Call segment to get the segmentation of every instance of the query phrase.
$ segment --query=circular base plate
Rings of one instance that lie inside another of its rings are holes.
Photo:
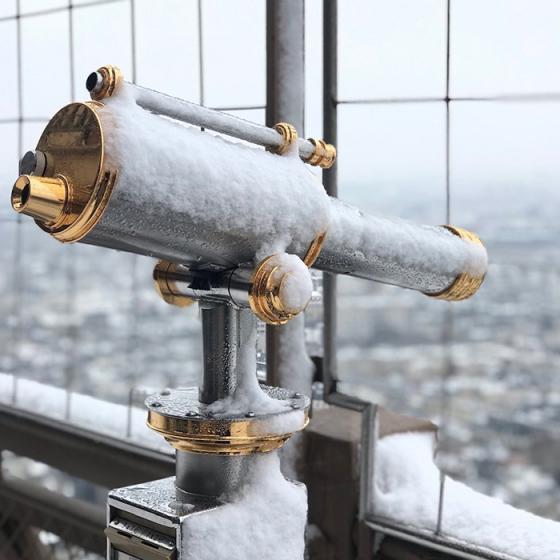
[[[281,447],[294,432],[302,429],[308,424],[309,397],[280,388],[261,385],[263,392],[279,403],[268,412],[248,411],[241,413],[215,413],[215,406],[203,404],[198,400],[198,388],[194,387],[166,390],[147,398],[145,402],[148,409],[148,426],[162,434],[169,443],[178,450],[213,454],[244,455],[257,452],[267,452]]]

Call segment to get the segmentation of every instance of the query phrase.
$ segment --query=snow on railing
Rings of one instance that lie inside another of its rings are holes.
[[[520,560],[558,560],[560,556],[560,523],[513,507],[495,498],[484,495],[442,473],[434,460],[438,436],[432,431],[405,432],[379,437],[377,406],[371,405],[365,414],[362,467],[362,505],[361,518],[375,527],[392,526],[417,535],[431,537],[437,541],[481,557]]]
[[[120,439],[130,440],[137,444],[170,453],[170,448],[158,434],[146,428],[146,411],[143,405],[144,397],[156,391],[143,387],[132,387],[129,392],[128,404],[119,404],[61,388],[0,372],[0,403],[35,414],[62,421]]]

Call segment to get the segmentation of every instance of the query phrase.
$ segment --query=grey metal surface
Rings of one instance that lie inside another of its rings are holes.
[[[213,301],[217,304],[227,302],[231,303],[240,308],[249,308],[249,292],[251,285],[251,276],[254,270],[254,264],[249,264],[223,271],[201,270],[193,270],[183,265],[178,265],[174,271],[167,271],[167,276],[181,294],[196,300],[204,300],[209,306]]]
[[[337,0],[323,0],[323,135],[326,141],[336,146],[338,141],[337,125],[338,69],[337,65],[338,45],[338,5]],[[337,367],[336,342],[337,324],[336,294],[337,278],[335,274],[325,273],[323,277],[323,314],[324,318],[323,339],[324,352],[323,365],[323,378],[325,399],[328,401],[330,395],[336,391]],[[338,185],[337,181],[338,167],[336,163],[331,169],[323,170],[323,184],[328,195],[334,198],[338,196]]]
[[[70,474],[109,488],[126,485],[171,475],[174,471],[174,456],[73,425],[0,404],[0,448],[47,464]]]
[[[190,502],[183,498],[185,493],[178,494],[174,476],[164,479],[154,480],[144,483],[116,489],[109,492],[108,502],[109,508],[114,508],[138,515],[143,518],[148,514],[148,518],[153,519],[166,520],[169,527],[179,524],[184,517],[191,514],[215,508],[221,503],[213,499],[198,499],[193,495]]]
[[[199,398],[202,403],[208,404],[232,394],[236,386],[236,366],[240,335],[239,312],[240,311],[225,303],[218,304],[202,302],[201,306],[203,351],[203,372],[202,381],[199,391]]]
[[[271,126],[279,122],[290,122],[301,134],[304,130],[305,88],[305,11],[304,0],[285,0],[281,2],[274,0],[267,0],[266,9],[267,65],[267,88],[266,125]],[[279,326],[266,325],[266,348],[267,382],[272,385],[287,386],[287,380],[282,377],[282,360],[288,358],[280,353],[283,338],[287,338],[294,329],[299,329],[304,317],[299,317],[285,325]],[[304,363],[300,371],[305,372]]]
[[[254,460],[254,455],[240,456],[233,456],[202,454],[197,454],[184,451],[177,451],[176,458],[176,484],[179,489],[189,494],[214,497],[223,496],[224,499],[241,484],[247,472],[248,467]]]

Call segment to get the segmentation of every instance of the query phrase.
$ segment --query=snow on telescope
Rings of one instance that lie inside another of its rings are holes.
[[[328,195],[306,163],[326,168],[332,166],[337,151],[323,140],[302,140],[291,126],[282,122],[272,129],[125,82],[117,68],[106,65],[88,77],[87,85],[93,101],[70,104],[56,113],[43,131],[35,151],[25,155],[11,195],[13,209],[34,218],[38,226],[61,242],[82,242],[162,259],[155,272],[156,283],[165,300],[176,304],[200,296],[226,299],[240,307],[251,307],[260,318],[272,324],[284,323],[305,308],[311,295],[308,267],[401,286],[449,301],[471,297],[481,285],[487,268],[487,252],[476,235],[456,226],[431,227],[367,214]]]

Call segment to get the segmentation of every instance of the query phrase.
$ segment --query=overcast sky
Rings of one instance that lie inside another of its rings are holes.
[[[445,95],[446,0],[354,0],[339,2],[339,95],[342,100],[382,97],[437,97]],[[465,96],[516,93],[560,92],[560,3],[556,0],[452,0],[451,53],[451,96]],[[443,102],[399,105],[340,106],[339,165],[342,197],[367,199],[372,208],[390,212],[394,207],[391,198],[419,194],[433,199],[438,213],[443,206],[445,141],[445,107]],[[457,200],[492,189],[505,189],[554,198],[560,173],[560,103],[487,103],[455,102],[451,109],[452,185]],[[204,102],[211,106],[265,105],[265,0],[203,0]],[[137,58],[137,82],[194,101],[199,101],[199,60],[196,0],[136,0]],[[68,13],[22,18],[23,62],[23,110],[26,117],[48,117],[70,100],[71,88],[68,66]],[[77,99],[86,98],[83,82],[87,73],[104,63],[117,64],[132,77],[129,0],[75,10],[74,20],[76,76],[74,86]],[[306,135],[321,135],[321,0],[307,0],[307,96]],[[0,90],[0,119],[17,116],[17,95],[15,67],[15,22],[0,22],[0,48],[3,55],[3,86]],[[16,125],[0,125],[0,173],[11,180],[14,168]],[[23,13],[67,4],[67,0],[20,0]],[[33,147],[43,124],[30,124],[25,126],[25,147]],[[13,14],[15,1],[0,0],[0,17]],[[265,111],[249,111],[244,117],[263,121]]]

